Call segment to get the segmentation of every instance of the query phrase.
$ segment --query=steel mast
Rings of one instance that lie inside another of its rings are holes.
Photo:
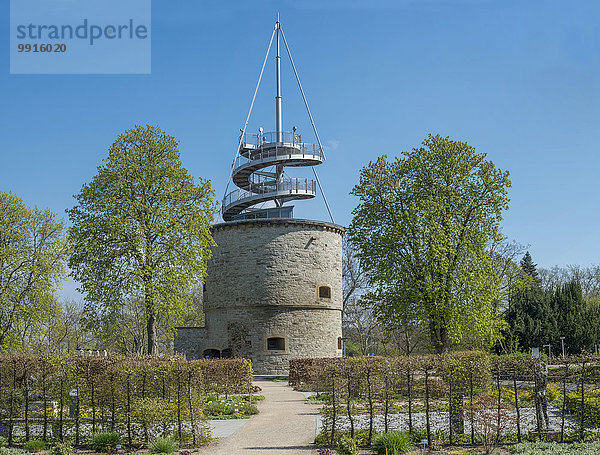
[[[276,126],[277,142],[283,142],[282,107],[281,85],[280,68],[280,31],[279,12],[277,15],[277,20],[275,25],[276,31],[276,92]]]
[[[280,41],[280,30],[279,13],[277,13],[277,20],[275,25],[276,33],[276,109],[276,139],[278,143],[283,143],[284,140],[283,135],[282,104],[281,88]],[[283,180],[283,176],[284,168],[283,164],[276,165],[276,180],[279,185]],[[283,201],[279,199],[275,199],[275,206],[283,206]]]

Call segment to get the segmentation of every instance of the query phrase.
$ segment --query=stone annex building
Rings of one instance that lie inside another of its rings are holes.
[[[292,132],[283,131],[280,72],[280,36],[293,63],[281,26],[277,20],[269,47],[276,37],[276,131],[264,133],[261,127],[257,134],[246,133],[247,121],[240,137],[231,177],[237,188],[225,196],[222,205],[223,222],[213,226],[212,233],[217,245],[209,262],[203,296],[205,327],[179,327],[174,349],[190,358],[245,357],[252,360],[254,373],[261,375],[284,375],[288,373],[289,358],[334,357],[342,355],[342,246],[343,228],[332,223],[293,218],[293,206],[285,205],[288,201],[315,198],[319,181],[305,178],[288,178],[284,169],[315,166],[324,162],[324,153],[315,127],[316,144],[304,143],[294,127]]]

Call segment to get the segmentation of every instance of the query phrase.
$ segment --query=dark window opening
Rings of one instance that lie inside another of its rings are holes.
[[[337,340],[337,349],[341,350],[342,348],[343,350],[343,344],[342,337],[338,337]]]
[[[203,351],[203,358],[205,359],[209,359],[220,358],[221,356],[221,352],[217,349],[207,349]]]
[[[318,290],[319,296],[319,298],[324,299],[330,299],[331,297],[331,288],[328,286],[320,286]]]
[[[281,337],[272,337],[267,339],[267,349],[270,350],[285,350],[285,339]]]
[[[222,350],[221,355],[222,358],[231,358],[233,357],[232,350],[231,348],[227,348]]]

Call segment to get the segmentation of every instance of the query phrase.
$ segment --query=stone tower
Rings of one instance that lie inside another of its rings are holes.
[[[292,132],[283,132],[279,42],[281,35],[293,65],[285,37],[277,20],[269,46],[276,35],[276,131],[267,133],[260,129],[258,135],[245,132],[251,109],[241,134],[230,178],[238,188],[225,195],[222,205],[223,222],[213,226],[212,233],[217,245],[209,262],[204,294],[205,327],[179,327],[174,349],[191,357],[244,357],[252,359],[255,375],[284,375],[288,373],[289,359],[311,357],[334,357],[342,355],[342,244],[343,228],[332,223],[293,218],[293,206],[284,205],[290,201],[315,197],[318,180],[285,177],[285,168],[312,167],[324,162],[324,153],[315,127],[316,145],[304,143],[294,127]],[[257,209],[252,206],[265,203],[273,206]]]

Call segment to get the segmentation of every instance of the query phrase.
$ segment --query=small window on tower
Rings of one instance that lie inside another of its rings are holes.
[[[267,339],[267,350],[271,351],[272,350],[278,350],[282,351],[285,350],[285,339],[281,337],[271,337]]]
[[[342,350],[343,348],[343,342],[342,337],[338,337],[337,340],[337,348],[338,350]]]
[[[318,290],[319,298],[322,299],[331,299],[331,288],[328,286],[319,286]]]

